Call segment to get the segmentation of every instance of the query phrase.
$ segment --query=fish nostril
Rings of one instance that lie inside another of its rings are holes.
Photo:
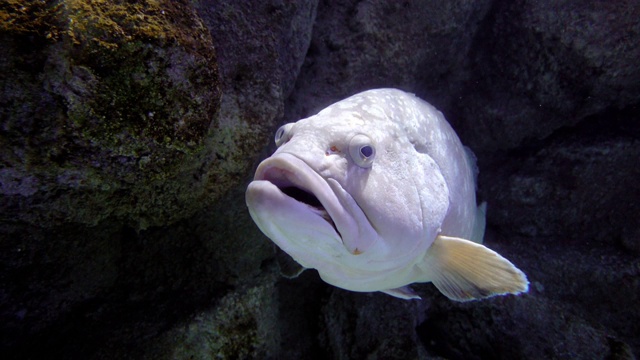
[[[330,148],[325,151],[325,156],[335,155],[336,154],[340,154],[340,152],[341,152],[339,148],[335,146],[331,146]]]

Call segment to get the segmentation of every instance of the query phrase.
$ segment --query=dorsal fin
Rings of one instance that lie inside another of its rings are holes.
[[[478,206],[476,210],[476,215],[474,218],[474,222],[473,231],[470,240],[478,244],[482,244],[484,236],[486,224],[486,214],[487,204],[488,203],[484,202]]]
[[[479,170],[477,164],[477,158],[474,153],[469,147],[465,146],[463,146],[466,156],[467,161],[472,172],[474,181],[474,185],[476,186],[476,191],[477,189],[477,180],[479,172]]]

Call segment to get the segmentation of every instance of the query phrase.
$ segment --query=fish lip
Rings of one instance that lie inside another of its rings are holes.
[[[359,248],[349,249],[345,242],[345,236],[352,236],[353,228],[358,228],[358,226],[354,226],[355,219],[344,209],[338,197],[327,180],[318,173],[302,159],[293,154],[285,152],[279,152],[261,162],[256,170],[254,177],[254,181],[268,181],[274,184],[282,191],[282,188],[288,186],[295,186],[311,194],[316,197],[330,218],[333,224],[328,221],[329,225],[333,226],[336,233],[337,240],[343,244],[352,255],[360,255],[362,252]]]

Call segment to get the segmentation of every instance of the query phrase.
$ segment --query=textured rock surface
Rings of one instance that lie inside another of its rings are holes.
[[[544,138],[560,128],[574,125],[589,116],[610,109],[623,108],[640,101],[640,70],[634,59],[640,56],[640,49],[632,44],[636,42],[640,27],[638,20],[640,9],[636,1],[623,1],[614,5],[594,2],[587,4],[576,1],[517,1],[513,2],[496,2],[480,32],[472,56],[472,77],[460,96],[464,104],[458,111],[452,109],[450,117],[460,118],[463,137],[477,150],[510,148],[526,144],[529,140]]]
[[[455,98],[460,82],[468,75],[466,66],[476,32],[491,6],[491,1],[456,0],[445,2],[430,2],[429,7],[418,1],[395,2],[379,1],[341,1],[319,7],[317,20],[314,26],[314,35],[293,95],[288,99],[286,118],[292,120],[307,116],[336,101],[363,90],[379,87],[394,87],[414,92],[421,88],[428,88],[428,102],[438,97]]]
[[[248,169],[257,157],[257,152],[267,146],[283,112],[283,100],[289,93],[303,59],[310,38],[312,22],[315,16],[316,1],[299,1],[294,4],[278,1],[207,1],[196,2],[198,12],[209,29],[216,44],[222,85],[222,101],[220,115],[220,130],[212,136],[211,142],[224,151],[219,157],[219,170],[213,172],[218,177],[226,177],[230,174],[248,176]]]
[[[19,358],[40,357],[41,352],[56,357],[82,357],[143,356],[158,349],[170,335],[159,337],[167,328],[179,327],[196,312],[202,313],[224,299],[234,299],[246,291],[234,287],[257,275],[273,251],[271,244],[260,238],[244,207],[244,181],[282,113],[283,94],[290,90],[302,61],[310,34],[315,5],[312,1],[295,6],[258,2],[248,12],[244,4],[215,4],[225,8],[224,16],[203,2],[202,9],[187,2],[97,2],[67,1],[56,3],[32,2],[0,3],[3,71],[2,84],[2,144],[2,269],[1,282],[2,350]],[[212,349],[223,354],[262,354],[273,349],[272,345],[250,350],[264,338],[264,332],[254,335],[255,342],[215,340]],[[259,305],[270,297],[268,292],[255,290],[247,301]],[[269,322],[255,319],[241,328],[250,333],[250,327]],[[277,13],[282,13],[279,31],[271,29]],[[214,311],[207,319],[221,319]]]
[[[637,165],[640,158],[640,124],[636,119],[635,110],[621,113],[614,111],[587,119],[569,130],[559,131],[542,142],[522,151],[496,156],[482,168],[486,171],[479,176],[483,195],[492,200],[489,208],[494,225],[532,238],[545,239],[561,234],[568,240],[585,241],[602,246],[619,245],[639,255],[640,243],[637,230],[637,215],[640,211],[640,204],[631,200],[640,198],[640,187],[637,180],[640,175],[640,170]]]
[[[196,202],[208,196],[219,196],[230,187],[209,189],[206,174],[202,167],[209,165],[213,150],[204,148],[207,132],[216,126],[220,94],[215,53],[210,35],[192,8],[180,2],[127,4],[111,4],[107,2],[64,1],[58,4],[33,1],[5,3],[2,12],[9,20],[3,23],[1,38],[4,55],[1,63],[2,79],[2,161],[4,166],[0,173],[0,189],[3,195],[2,210],[12,220],[48,227],[68,222],[95,225],[108,218],[118,218],[138,228],[169,223],[189,216],[197,210]]]
[[[0,160],[0,351],[12,358],[114,358],[165,359],[251,358],[592,359],[632,359],[640,353],[638,303],[640,296],[639,148],[640,59],[640,5],[635,1],[603,2],[559,1],[333,1],[157,1],[5,1],[0,4],[0,92]],[[279,278],[272,245],[260,234],[244,208],[244,188],[256,161],[267,154],[273,130],[281,123],[307,116],[335,101],[365,89],[384,86],[413,91],[442,110],[465,142],[477,153],[480,168],[479,195],[489,205],[487,244],[525,270],[532,285],[528,295],[461,304],[447,301],[429,283],[415,286],[423,301],[403,301],[380,294],[357,294],[326,286],[312,270],[293,280]]]

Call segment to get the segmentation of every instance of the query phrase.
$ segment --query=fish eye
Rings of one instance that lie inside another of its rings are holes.
[[[365,158],[368,158],[372,156],[374,151],[372,146],[369,145],[365,145],[360,148],[360,155]]]
[[[353,136],[349,143],[349,153],[352,159],[358,166],[363,168],[367,168],[371,167],[376,154],[374,146],[371,139],[367,136],[362,134],[357,135]]]
[[[290,130],[293,125],[292,123],[289,123],[282,126],[276,131],[275,136],[275,145],[279,147],[285,143],[288,142],[291,137],[290,134]]]

